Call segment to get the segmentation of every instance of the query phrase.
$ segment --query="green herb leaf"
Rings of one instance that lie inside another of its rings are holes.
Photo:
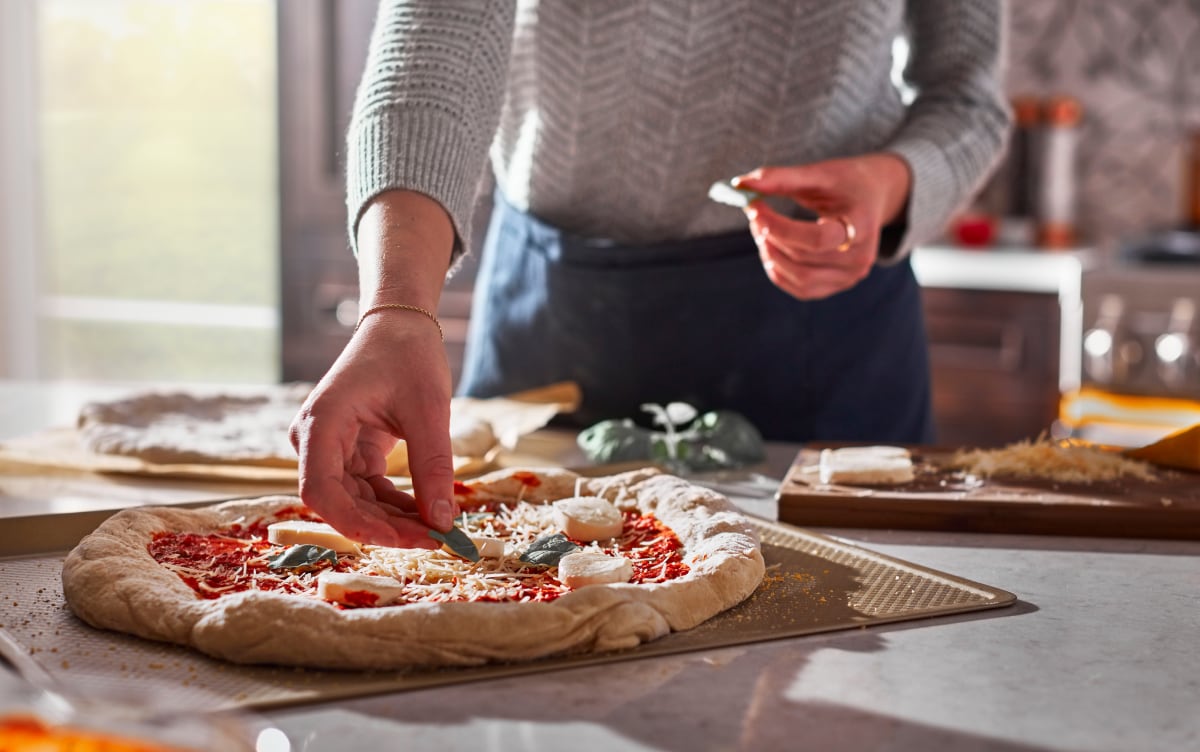
[[[452,553],[476,563],[481,558],[477,547],[467,534],[457,527],[453,527],[445,533],[435,530],[430,530],[429,535],[449,547]]]
[[[577,550],[582,550],[581,546],[572,542],[562,533],[557,533],[541,537],[535,540],[525,552],[520,555],[519,559],[524,562],[542,566],[552,567],[557,566],[562,557]]]
[[[652,422],[656,425],[660,425],[669,430],[672,426],[669,416],[665,408],[660,405],[653,403],[643,403],[640,406],[643,411],[651,413],[653,417]]]
[[[337,562],[337,555],[334,550],[312,544],[297,544],[286,549],[268,561],[268,566],[273,569],[291,569],[301,571],[309,571],[320,568],[327,564],[334,566]]]
[[[665,412],[669,420],[672,425],[678,427],[690,422],[697,417],[698,411],[692,405],[682,402],[671,402],[666,405]]]

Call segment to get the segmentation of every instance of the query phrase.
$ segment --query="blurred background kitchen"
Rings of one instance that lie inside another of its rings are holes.
[[[258,384],[319,378],[347,340],[357,315],[355,265],[347,248],[342,187],[342,138],[375,10],[372,0],[0,0],[0,379],[25,380]],[[1200,5],[1190,0],[1013,0],[1007,82],[1020,121],[1006,162],[971,207],[946,230],[945,240],[915,252],[915,267],[926,292],[940,442],[949,445],[997,445],[1047,432],[1133,446],[1200,419]],[[470,302],[471,264],[450,282],[440,310],[453,366],[460,359]],[[903,40],[896,44],[897,68],[904,62]]]

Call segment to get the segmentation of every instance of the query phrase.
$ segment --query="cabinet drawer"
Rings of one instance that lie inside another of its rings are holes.
[[[939,442],[948,445],[994,446],[1038,435],[1049,429],[1057,416],[1060,313],[1056,296],[1048,294],[929,288],[923,290],[932,374],[934,410]]]

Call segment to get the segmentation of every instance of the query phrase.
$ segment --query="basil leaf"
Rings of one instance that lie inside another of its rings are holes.
[[[307,571],[320,568],[324,562],[334,566],[337,562],[337,556],[334,550],[312,544],[297,544],[286,549],[268,561],[268,566],[273,569],[292,569],[302,571]]]
[[[477,547],[467,534],[457,527],[453,527],[445,533],[435,530],[430,530],[429,535],[449,547],[452,553],[476,563],[481,558]]]
[[[578,436],[577,443],[590,461],[599,464],[644,460],[651,457],[651,442],[652,432],[648,429],[638,426],[630,419],[601,421],[581,431]]]
[[[582,547],[572,542],[562,533],[557,533],[541,537],[535,540],[525,552],[520,555],[519,559],[524,562],[542,566],[553,567],[557,566],[562,557],[577,550],[581,551]]]
[[[682,402],[670,402],[665,407],[665,412],[668,419],[673,426],[681,426],[694,420],[698,416],[698,411],[692,405]]]

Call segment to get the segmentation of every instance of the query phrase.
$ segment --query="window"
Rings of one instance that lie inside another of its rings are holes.
[[[6,0],[0,3],[0,210],[0,290],[5,302],[0,373],[26,378],[264,383],[279,379],[278,310],[278,162],[275,3],[270,0]]]

